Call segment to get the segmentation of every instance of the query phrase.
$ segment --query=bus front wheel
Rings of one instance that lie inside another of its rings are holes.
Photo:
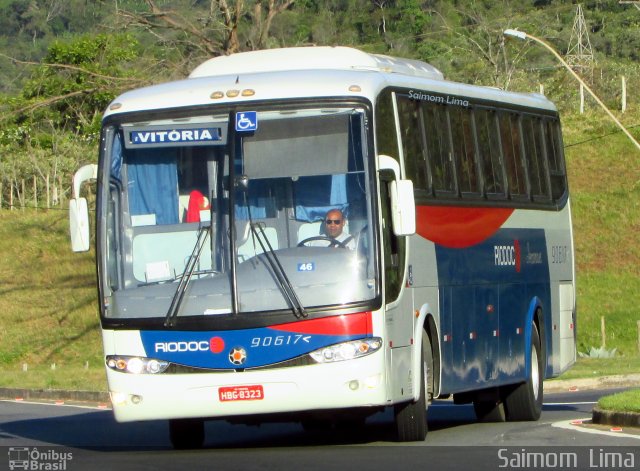
[[[538,420],[541,414],[543,398],[543,360],[541,352],[541,345],[538,330],[535,323],[532,328],[528,377],[526,381],[518,385],[506,394],[505,401],[506,417],[508,421],[533,421]]]
[[[427,332],[423,330],[422,337],[421,362],[420,375],[420,393],[417,400],[396,405],[394,409],[395,420],[397,436],[398,441],[404,442],[425,440],[428,428],[427,419],[427,394],[432,394],[433,357],[431,349],[431,344]]]

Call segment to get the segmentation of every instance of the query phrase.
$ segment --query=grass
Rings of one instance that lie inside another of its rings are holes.
[[[601,317],[605,319],[605,345],[607,349],[617,348],[618,354],[625,356],[636,356],[638,352],[638,331],[637,322],[640,318],[640,312],[637,304],[633,301],[640,290],[640,277],[631,271],[621,271],[608,270],[606,271],[578,272],[577,281],[578,319],[577,323],[578,335],[578,351],[586,353],[591,346],[598,347],[602,345],[601,324]]]
[[[640,310],[634,300],[640,290],[640,245],[638,241],[640,230],[640,153],[633,145],[604,115],[598,108],[583,114],[565,114],[563,118],[569,182],[572,194],[572,208],[576,257],[578,318],[578,350],[584,352],[590,347],[602,346],[601,318],[604,317],[606,329],[604,341],[608,349],[615,348],[624,358],[638,356],[638,333],[637,322],[640,318]],[[623,120],[627,125],[640,123],[640,112],[625,114]],[[640,139],[637,126],[634,134]]]
[[[103,365],[99,364],[87,367],[73,365],[57,366],[53,369],[44,365],[38,365],[34,367],[29,367],[26,371],[14,368],[0,370],[1,387],[8,388],[13,388],[57,390],[90,391],[107,391],[106,377]]]
[[[71,254],[69,241],[67,211],[4,210],[0,212],[0,317],[0,387],[21,385],[30,387],[49,388],[77,387],[82,389],[105,388],[104,381],[89,379],[104,376],[102,364],[101,339],[97,309],[94,253]],[[85,372],[84,367],[87,363],[91,366]],[[50,370],[55,362],[56,370]]]
[[[579,358],[573,367],[557,378],[560,380],[567,380],[585,378],[595,378],[612,375],[619,375],[638,374],[640,371],[640,356],[620,356],[620,357],[608,359],[588,358]]]
[[[599,409],[623,412],[629,412],[640,413],[640,389],[634,389],[608,396],[602,397],[598,402]]]

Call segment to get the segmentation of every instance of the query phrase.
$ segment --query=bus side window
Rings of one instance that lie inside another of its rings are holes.
[[[546,145],[546,156],[549,167],[551,190],[552,198],[557,201],[563,196],[566,190],[566,182],[564,169],[563,154],[559,121],[550,119],[543,119],[544,140]]]
[[[406,178],[411,179],[414,185],[414,190],[425,193],[431,193],[431,185],[428,177],[427,168],[427,156],[424,132],[424,120],[422,115],[421,104],[415,100],[410,101],[404,97],[399,97],[398,103],[400,126],[402,137],[403,155],[404,153]]]
[[[509,196],[514,199],[522,199],[527,197],[527,192],[524,169],[521,151],[521,138],[518,117],[515,113],[501,113],[499,119],[502,148],[507,172],[508,182]]]
[[[449,111],[450,119],[454,159],[457,166],[458,187],[462,196],[480,196],[480,178],[476,161],[476,150],[474,140],[474,133],[471,122],[471,113],[470,109],[459,107],[451,107]]]
[[[506,197],[506,190],[501,151],[500,149],[498,127],[496,112],[488,109],[476,109],[474,114],[476,125],[480,158],[484,170],[483,174],[484,178],[485,192],[488,198],[493,199],[502,199]]]
[[[529,115],[523,115],[522,122],[523,135],[528,166],[529,179],[532,197],[536,200],[548,201],[551,197],[548,170],[545,160],[544,151],[542,120],[540,118]]]
[[[450,195],[456,193],[455,174],[453,168],[453,162],[451,145],[449,135],[449,122],[445,105],[429,103],[423,105],[425,131],[428,157],[432,174],[432,180],[433,188],[436,194],[441,193]]]

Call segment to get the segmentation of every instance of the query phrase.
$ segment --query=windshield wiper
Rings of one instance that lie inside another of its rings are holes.
[[[258,241],[267,260],[276,278],[281,291],[288,302],[296,318],[303,318],[309,316],[296,293],[292,284],[280,262],[280,261],[269,241],[265,233],[262,225],[258,223],[253,223],[250,218],[250,227],[253,234]],[[259,235],[256,227],[261,231]]]
[[[254,223],[252,217],[247,195],[248,191],[249,178],[245,175],[239,175],[237,180],[234,175],[234,186],[241,190],[249,221],[249,225],[254,242],[255,249],[255,240],[257,240],[276,279],[281,292],[288,303],[295,317],[299,319],[309,316],[304,306],[298,297],[292,284],[280,262],[264,231],[263,225],[259,223]],[[231,217],[233,230],[231,231],[232,241],[232,254],[236,253],[235,244],[235,217]],[[236,281],[233,277],[234,282],[231,286],[237,289]],[[234,255],[231,260],[235,262],[236,258]],[[231,210],[231,215],[235,216],[235,212]],[[234,267],[234,263],[232,263],[232,268]],[[258,228],[260,232],[258,235]]]
[[[168,311],[165,318],[164,327],[171,327],[175,326],[177,317],[185,295],[200,257],[208,235],[210,231],[211,226],[201,226],[198,230],[196,243],[188,260],[186,266],[174,295]]]

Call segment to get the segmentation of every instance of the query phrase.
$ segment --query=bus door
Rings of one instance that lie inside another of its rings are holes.
[[[388,340],[391,347],[391,392],[394,397],[411,395],[411,346],[413,342],[413,306],[412,297],[409,290],[403,289],[406,267],[406,236],[398,236],[394,234],[392,224],[390,187],[393,178],[385,172],[381,175],[380,186],[381,198],[382,256],[384,275],[384,286],[385,318]]]

